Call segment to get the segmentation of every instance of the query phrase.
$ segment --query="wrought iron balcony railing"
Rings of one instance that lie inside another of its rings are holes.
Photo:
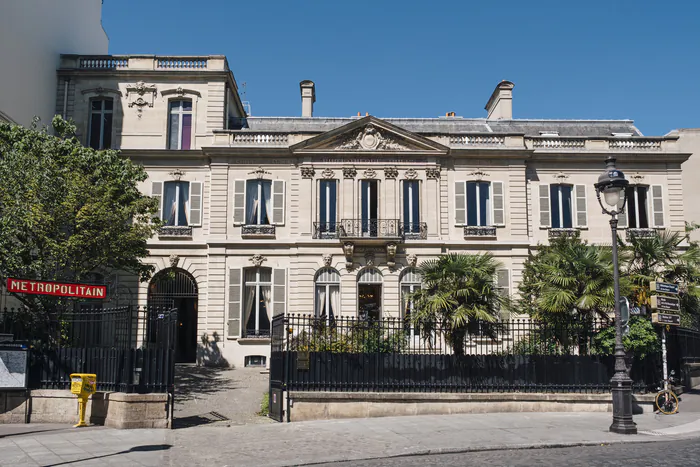
[[[397,219],[344,219],[340,221],[339,232],[339,238],[376,238],[380,239],[391,238],[397,239],[401,237],[400,232],[400,221]]]
[[[263,225],[251,224],[249,225],[243,225],[241,233],[242,237],[255,237],[274,238],[276,231],[274,225]]]
[[[464,226],[464,237],[496,237],[496,226]]]
[[[427,223],[423,222],[403,222],[400,226],[400,231],[401,237],[405,239],[418,240],[423,240],[427,239]]]
[[[270,329],[262,329],[258,330],[250,329],[244,329],[242,335],[243,338],[261,339],[270,338],[271,334]]]
[[[626,231],[626,239],[629,240],[633,238],[655,238],[658,234],[656,230],[652,228],[628,228]]]
[[[580,237],[580,230],[573,228],[550,228],[549,231],[549,238],[572,237]]]
[[[340,224],[335,222],[313,222],[313,230],[312,239],[335,239],[339,237],[340,228]]]
[[[158,237],[176,237],[183,238],[192,237],[193,228],[190,226],[162,226],[158,231]]]

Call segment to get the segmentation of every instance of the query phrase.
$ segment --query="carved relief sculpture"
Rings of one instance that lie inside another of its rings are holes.
[[[393,269],[396,266],[395,259],[396,254],[397,250],[397,244],[392,242],[386,245],[387,263],[388,267]]]
[[[327,179],[333,179],[335,176],[335,172],[332,170],[328,168],[325,168],[321,174],[322,178]]]
[[[353,266],[354,243],[350,242],[345,242],[343,245],[343,249],[346,260],[346,267],[348,270],[352,270]]]
[[[368,169],[363,172],[363,177],[366,179],[375,179],[377,175],[377,172],[373,169]]]
[[[265,262],[267,259],[263,256],[259,254],[255,254],[254,256],[249,259],[253,264],[256,267],[261,267],[263,262]]]
[[[426,171],[426,177],[429,179],[439,179],[440,177],[440,169],[439,167],[435,167],[433,168],[427,168]]]
[[[302,178],[306,179],[310,179],[314,177],[315,173],[315,169],[312,167],[301,167],[300,169]]]
[[[413,169],[410,169],[406,171],[404,176],[405,176],[406,179],[415,179],[419,176],[418,175],[417,171]]]
[[[322,256],[322,260],[325,267],[330,267],[331,265],[332,259],[332,255],[330,254],[325,254]]]
[[[343,168],[343,175],[345,179],[354,179],[357,174],[357,172],[355,168]]]
[[[411,149],[396,140],[393,136],[383,136],[380,132],[374,125],[370,123],[363,128],[354,132],[343,140],[339,145],[335,147],[335,150],[396,150],[403,151]]]
[[[384,169],[385,178],[388,179],[396,179],[398,175],[398,170],[393,167],[389,167]]]
[[[249,173],[249,175],[254,175],[258,179],[264,179],[267,175],[271,175],[271,173],[266,171],[261,167],[259,167],[254,171]]]
[[[169,263],[171,268],[175,268],[178,266],[180,259],[179,255],[173,254],[169,256]]]
[[[153,107],[157,89],[156,88],[155,84],[147,84],[143,81],[139,81],[134,84],[128,84],[126,87],[127,93],[126,97],[130,108],[136,106],[139,120],[142,116],[143,107]]]
[[[476,170],[468,174],[468,178],[469,177],[474,180],[479,181],[486,179],[490,176],[488,174],[484,172],[480,169],[476,169]]]
[[[180,169],[176,169],[168,174],[175,180],[179,181],[186,173]]]
[[[370,252],[369,252],[364,255],[367,267],[371,267],[375,266],[375,257],[374,253]]]
[[[417,255],[415,254],[410,254],[408,255],[407,256],[407,261],[409,266],[412,267],[416,267],[417,263]]]

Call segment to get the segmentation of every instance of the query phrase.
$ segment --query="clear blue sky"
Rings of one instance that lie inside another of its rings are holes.
[[[298,82],[307,78],[316,82],[315,116],[349,116],[367,112],[378,117],[437,117],[450,110],[463,117],[485,117],[483,108],[495,85],[503,78],[514,82],[514,118],[634,119],[644,135],[661,135],[675,128],[700,127],[700,0],[638,1],[595,0],[403,1],[362,1],[159,0],[104,0],[103,25],[110,38],[110,54],[225,54],[241,89],[245,81],[246,99],[251,102],[253,116],[298,116],[301,108]]]

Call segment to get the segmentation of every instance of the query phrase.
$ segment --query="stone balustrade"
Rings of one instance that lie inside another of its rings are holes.
[[[578,139],[566,138],[534,138],[531,140],[533,148],[543,148],[547,149],[552,148],[577,149],[578,148],[582,149],[585,148],[586,139],[576,138]]]
[[[660,150],[662,147],[662,141],[658,139],[641,139],[638,138],[634,139],[615,139],[609,140],[609,148],[612,150]]]
[[[225,56],[170,56],[148,55],[97,55],[85,56],[65,54],[61,56],[60,69],[100,70],[132,70],[175,71],[230,71]]]
[[[247,132],[235,133],[232,144],[237,145],[266,145],[271,146],[288,145],[288,134],[284,133],[267,133]]]
[[[474,146],[505,146],[505,136],[491,135],[458,135],[456,136],[451,136],[449,141],[451,145]]]

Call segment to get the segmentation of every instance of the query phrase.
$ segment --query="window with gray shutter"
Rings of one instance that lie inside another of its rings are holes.
[[[285,194],[284,192],[285,184],[284,180],[274,180],[272,183],[272,224],[277,225],[283,225],[285,220],[284,216]]]
[[[583,228],[587,227],[587,201],[586,197],[587,193],[586,185],[575,185],[575,197],[576,219],[576,227]]]
[[[663,195],[663,187],[660,185],[652,185],[651,189],[652,199],[651,203],[652,205],[652,210],[654,226],[658,228],[664,226],[664,218]]]
[[[508,298],[510,295],[510,269],[496,269],[496,281],[495,288],[497,293],[504,298]],[[501,319],[506,319],[510,318],[510,314],[508,310],[504,308],[500,310]]]
[[[505,208],[504,183],[499,181],[495,181],[491,183],[492,189],[493,223],[494,226],[501,226],[505,225]]]
[[[163,182],[157,181],[152,182],[151,197],[158,199],[158,209],[156,215],[157,218],[160,219],[162,218],[162,202]]]
[[[550,196],[550,189],[548,184],[540,184],[539,187],[540,220],[540,227],[551,227]]]
[[[189,190],[190,188],[189,201],[190,205],[189,222],[190,226],[201,226],[202,220],[202,209],[203,187],[202,182],[190,182]]]
[[[466,200],[465,181],[456,181],[455,184],[455,225],[462,226],[466,224]]]
[[[626,205],[623,213],[618,215],[618,228],[628,228],[628,218],[629,206]],[[619,210],[623,207],[623,203],[628,203],[631,201],[629,195],[626,201],[621,197],[618,203],[617,209]]]
[[[241,328],[240,321],[242,300],[241,287],[241,278],[242,270],[239,268],[233,268],[229,270],[229,288],[228,311],[228,337],[239,337]]]
[[[234,214],[233,212],[234,222],[235,225],[243,225],[245,222],[245,204],[246,180],[234,180],[234,201],[233,206]]]
[[[273,317],[285,313],[286,295],[285,291],[286,287],[286,269],[273,269]]]

